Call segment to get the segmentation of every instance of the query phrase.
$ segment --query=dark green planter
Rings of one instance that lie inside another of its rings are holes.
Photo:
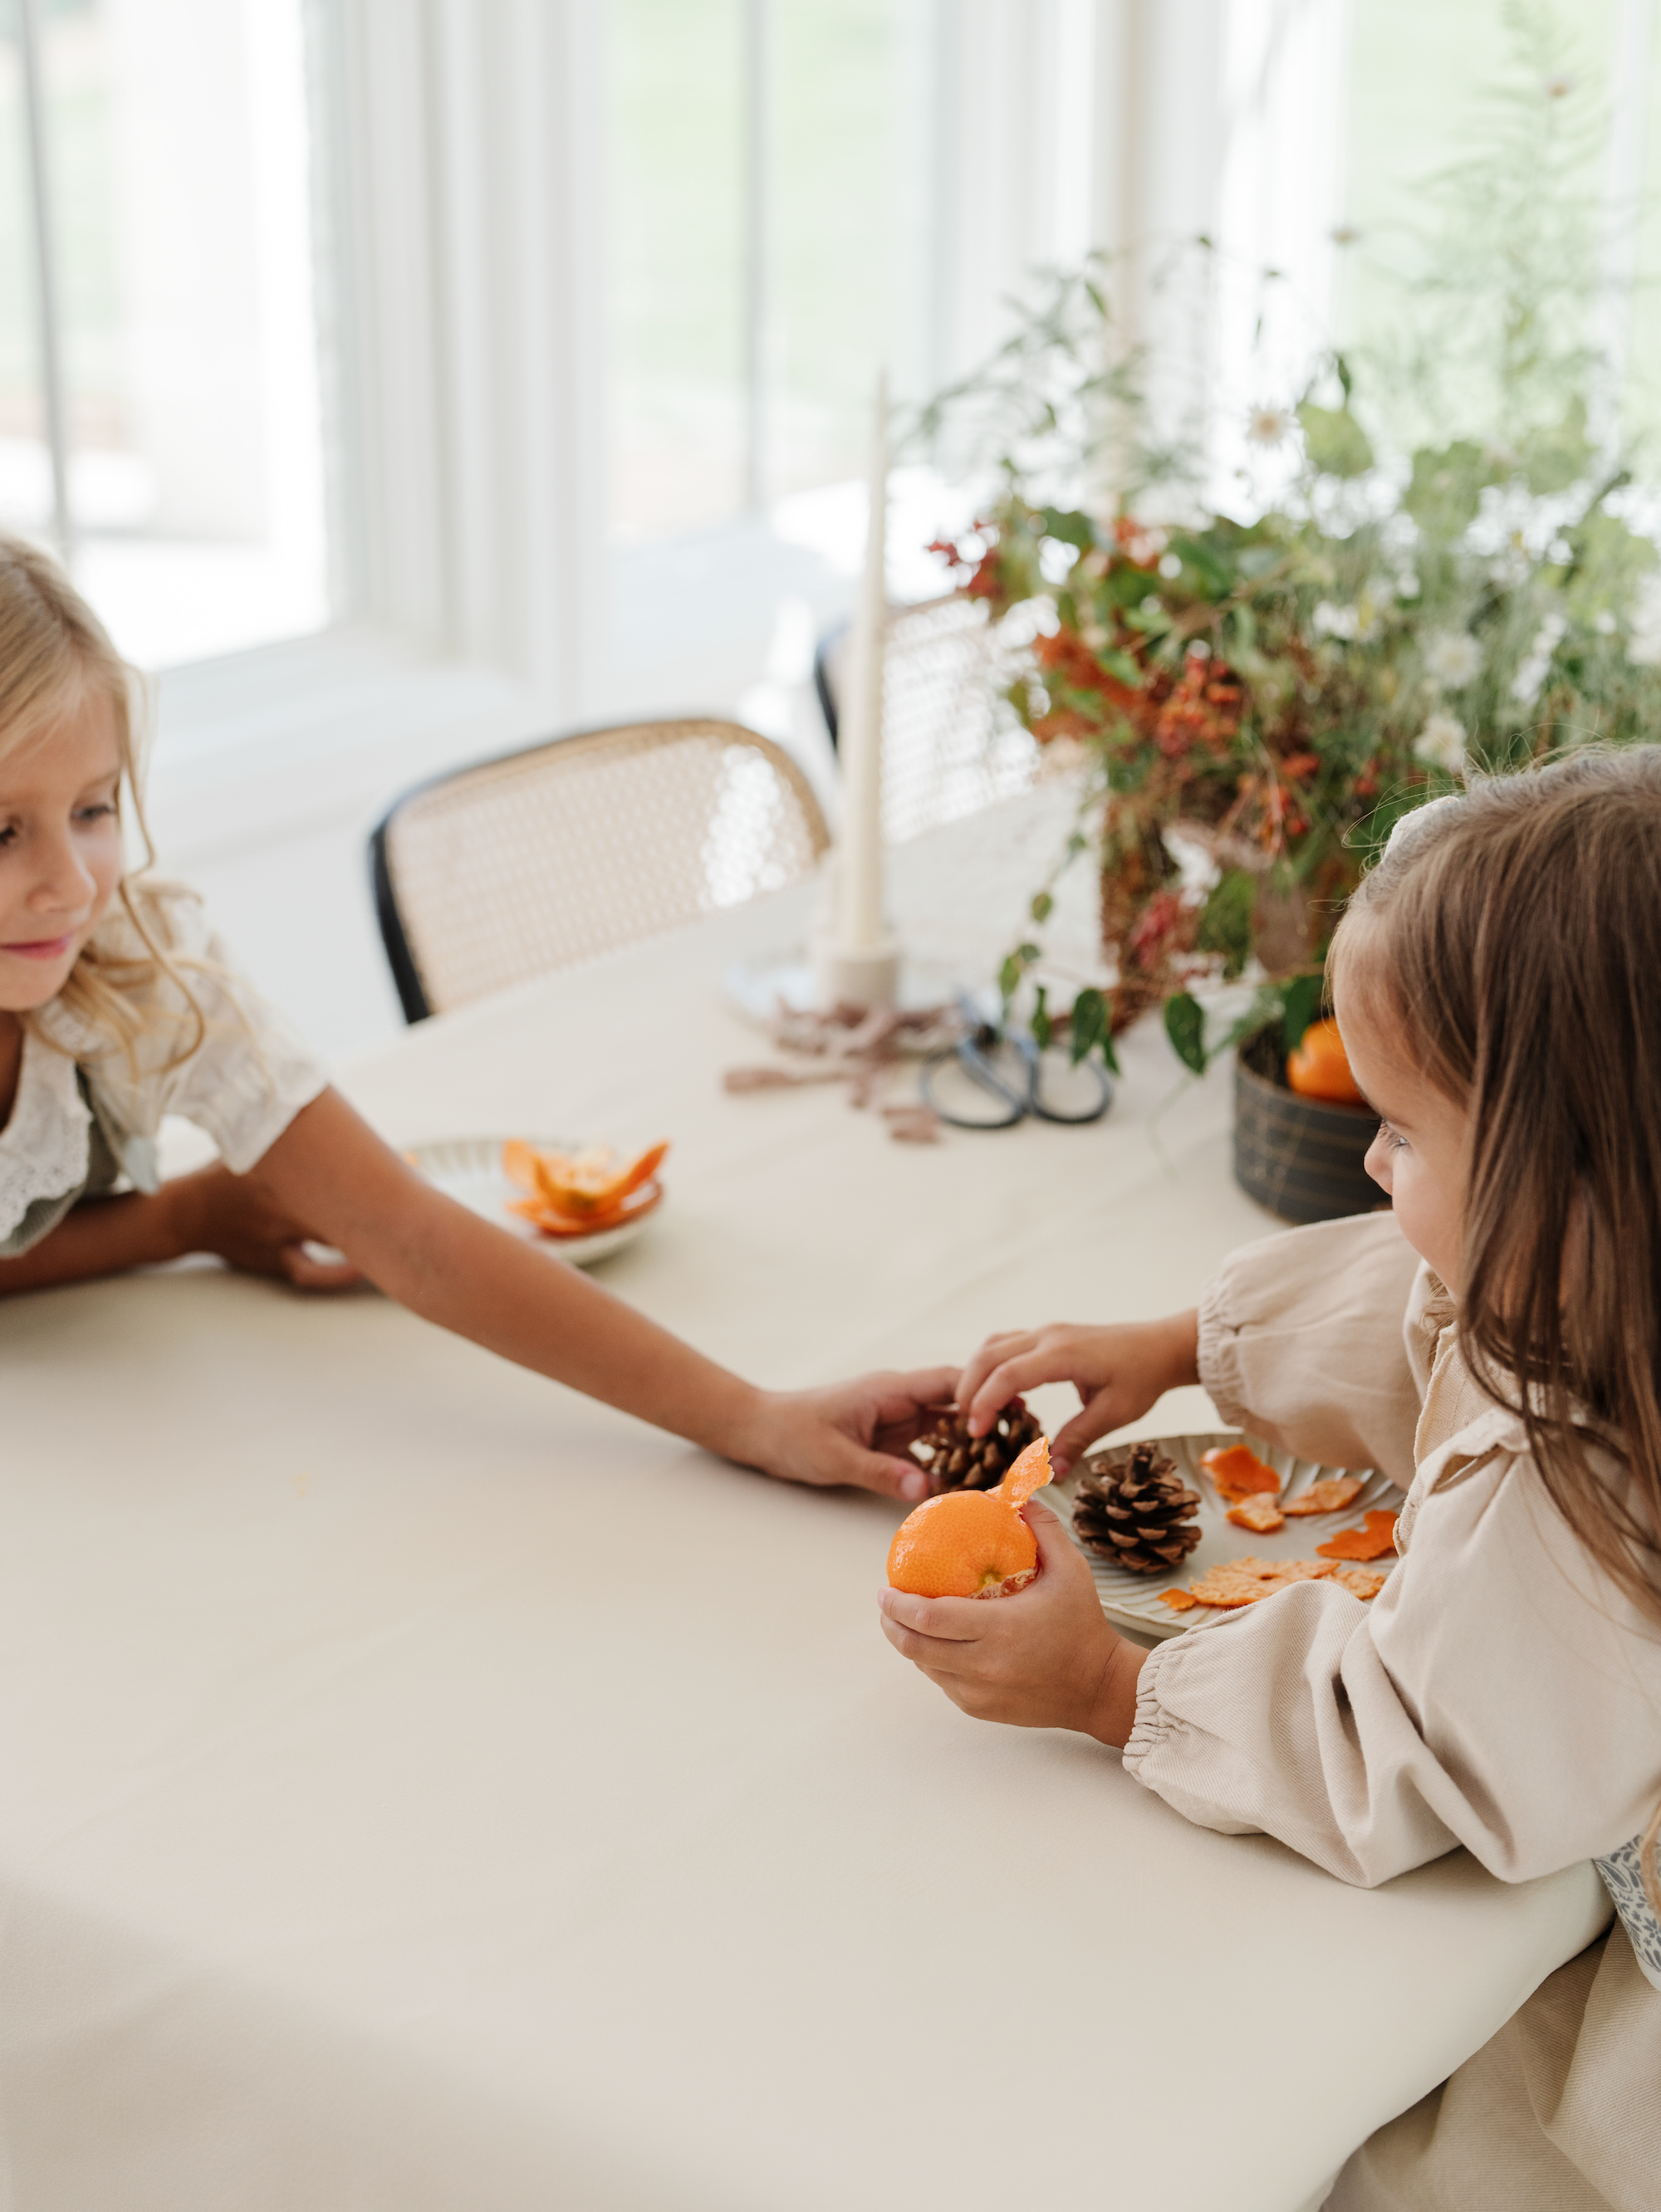
[[[1303,1098],[1283,1084],[1281,1059],[1272,1032],[1252,1040],[1236,1057],[1234,1165],[1237,1180],[1249,1195],[1285,1220],[1302,1224],[1374,1211],[1388,1204],[1386,1195],[1366,1172],[1362,1163],[1378,1127],[1378,1117],[1369,1110]]]

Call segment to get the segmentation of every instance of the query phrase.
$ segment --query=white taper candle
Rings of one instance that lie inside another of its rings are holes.
[[[876,385],[869,477],[869,515],[865,568],[855,617],[838,736],[842,780],[843,828],[836,933],[838,951],[867,953],[885,945],[882,810],[882,750],[885,650],[887,614],[885,574],[888,460],[886,376],[879,372]]]

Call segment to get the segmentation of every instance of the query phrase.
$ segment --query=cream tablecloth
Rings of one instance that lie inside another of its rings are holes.
[[[1270,1842],[1195,1831],[1122,1775],[1116,1754],[1064,1735],[998,1730],[967,1721],[885,1646],[873,1607],[897,1508],[870,1498],[800,1492],[727,1467],[449,1340],[372,1296],[326,1304],[200,1270],[38,1295],[0,1309],[0,2094],[6,2205],[34,2212],[847,2212],[952,2204],[1294,2212],[1357,2140],[1445,2074],[1603,1923],[1603,1893],[1588,1869],[1506,1890],[1459,1855],[1370,1895],[1346,1889]],[[674,1138],[670,1204],[607,1280],[713,1352],[781,1384],[965,1352],[987,1328],[1065,1316],[1129,1316],[1191,1297],[1220,1255],[1265,1224],[1228,1179],[1226,1079],[1182,1094],[1158,1035],[1132,1040],[1122,1098],[1107,1123],[900,1146],[830,1091],[727,1099],[717,1072],[755,1048],[717,997],[723,962],[799,930],[804,902],[786,896],[425,1027],[346,1072],[345,1087],[393,1139],[531,1128]],[[998,949],[1054,828],[1049,798],[908,850],[897,896],[915,939]],[[1204,1424],[1197,1392],[1160,1407],[1153,1427]]]

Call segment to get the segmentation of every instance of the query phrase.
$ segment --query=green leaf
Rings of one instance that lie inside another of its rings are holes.
[[[1076,546],[1081,552],[1092,550],[1095,544],[1095,533],[1089,518],[1082,513],[1064,511],[1048,505],[1042,511],[1042,520],[1044,534],[1053,539]]]
[[[1196,572],[1205,596],[1213,599],[1223,598],[1233,586],[1236,573],[1233,557],[1210,538],[1188,533],[1173,534],[1168,548],[1186,567]]]
[[[1006,1014],[1026,970],[1040,956],[1040,948],[1032,943],[1024,943],[1014,949],[1006,958],[999,972],[999,987]]]
[[[1054,899],[1052,894],[1046,890],[1042,890],[1034,895],[1030,905],[1030,917],[1034,923],[1041,926],[1049,921],[1054,907]]]
[[[1374,465],[1374,454],[1368,438],[1347,406],[1335,410],[1321,408],[1306,400],[1296,410],[1311,464],[1320,472],[1344,479],[1359,476]]]
[[[1039,985],[1037,988],[1035,1006],[1031,1024],[1033,1039],[1040,1050],[1048,1049],[1052,1041],[1053,1022],[1048,1008],[1046,987]]]
[[[1290,1054],[1301,1043],[1305,1032],[1319,1014],[1324,987],[1324,974],[1319,970],[1294,976],[1284,988],[1282,997],[1282,1034],[1285,1050]]]
[[[1532,431],[1522,441],[1521,457],[1530,491],[1539,495],[1564,490],[1586,473],[1594,458],[1594,449],[1586,434],[1586,409],[1583,398],[1574,398],[1560,423]]]
[[[1196,1075],[1204,1075],[1207,1061],[1204,1043],[1204,1012],[1192,995],[1185,992],[1175,994],[1165,1002],[1164,1020],[1167,1036],[1179,1060]]]
[[[1112,1042],[1110,1007],[1102,990],[1089,986],[1077,994],[1070,1016],[1070,1056],[1074,1066],[1081,1063],[1092,1051],[1099,1049],[1107,1069],[1116,1076],[1120,1072]]]
[[[1402,505],[1429,539],[1440,543],[1457,538],[1476,516],[1482,489],[1498,480],[1498,471],[1482,448],[1471,441],[1461,439],[1441,449],[1421,448],[1413,454],[1411,479]]]
[[[1257,878],[1244,869],[1226,871],[1208,895],[1197,926],[1196,947],[1200,951],[1223,955],[1225,980],[1232,981],[1244,969],[1251,951],[1251,931]]]

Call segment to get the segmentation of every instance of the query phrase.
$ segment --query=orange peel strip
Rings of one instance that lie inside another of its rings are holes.
[[[627,1197],[654,1177],[670,1146],[666,1140],[646,1150],[624,1170],[613,1171],[611,1150],[602,1147],[576,1158],[553,1152],[544,1152],[521,1140],[509,1139],[503,1143],[502,1158],[504,1171],[523,1188],[543,1198],[557,1212],[574,1216],[595,1216],[612,1212]]]
[[[1040,1488],[1050,1483],[1052,1473],[1047,1438],[1041,1437],[1027,1446],[1007,1470],[995,1493],[1018,1510]]]
[[[1216,1448],[1202,1455],[1201,1462],[1219,1492],[1233,1502],[1252,1493],[1278,1494],[1281,1487],[1281,1478],[1245,1444]]]
[[[1197,1607],[1201,1601],[1187,1589],[1173,1589],[1159,1593],[1159,1601],[1175,1612],[1183,1612]]]
[[[1342,1475],[1318,1480],[1295,1498],[1286,1501],[1282,1510],[1288,1516],[1314,1516],[1340,1510],[1352,1504],[1365,1486],[1360,1476]]]
[[[1274,1533],[1286,1525],[1278,1498],[1267,1493],[1250,1494],[1228,1510],[1225,1517],[1231,1523],[1260,1534]]]
[[[1366,1602],[1372,1600],[1383,1586],[1386,1578],[1384,1573],[1357,1567],[1337,1570],[1333,1578]]]
[[[530,1222],[542,1232],[554,1237],[574,1238],[597,1235],[644,1217],[660,1203],[663,1194],[661,1185],[652,1183],[618,1206],[602,1215],[572,1215],[557,1210],[540,1199],[532,1197],[508,1202],[509,1210]]]
[[[1396,1515],[1385,1510],[1368,1510],[1363,1527],[1340,1531],[1327,1542],[1315,1547],[1321,1556],[1335,1559],[1365,1561],[1380,1558],[1395,1550]]]

